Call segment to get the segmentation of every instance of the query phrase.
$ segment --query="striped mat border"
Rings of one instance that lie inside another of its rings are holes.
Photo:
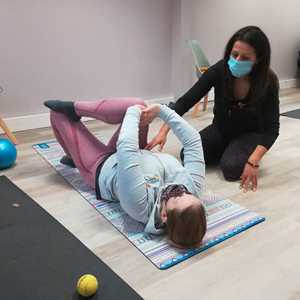
[[[144,225],[132,219],[123,211],[118,203],[105,201],[96,199],[95,192],[83,182],[77,169],[71,168],[63,165],[59,162],[64,153],[60,145],[55,141],[48,141],[46,142],[33,145],[33,148],[47,161],[54,167],[57,172],[61,175],[100,213],[120,232],[157,267],[162,270],[167,269],[234,236],[239,233],[265,220],[265,218],[252,211],[229,200],[220,198],[213,195],[206,195],[203,199],[207,214],[208,229],[203,241],[202,246],[196,249],[184,250],[180,250],[168,244],[166,237],[143,233]]]

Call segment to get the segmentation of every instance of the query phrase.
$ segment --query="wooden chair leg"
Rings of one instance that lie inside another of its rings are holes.
[[[193,118],[197,117],[198,112],[202,111],[201,110],[201,103],[199,100],[199,103],[198,101],[196,105],[195,103],[195,105],[192,112],[192,116]],[[208,94],[204,97],[203,104],[203,111],[206,111],[208,103]]]
[[[7,126],[3,119],[0,116],[0,126],[3,130],[4,132],[11,141],[16,145],[18,144],[18,142],[15,136],[14,135]]]
[[[208,93],[204,98],[203,107],[203,111],[206,111],[208,103]]]
[[[200,102],[201,101],[197,102],[194,106],[192,113],[192,118],[193,118],[197,117],[198,112],[200,112],[200,108],[201,104]]]

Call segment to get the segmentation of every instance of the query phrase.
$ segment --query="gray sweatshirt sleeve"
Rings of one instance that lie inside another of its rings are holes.
[[[184,149],[184,166],[189,172],[193,179],[199,194],[203,192],[204,187],[205,175],[205,165],[203,152],[201,138],[199,133],[186,121],[181,117],[174,111],[164,105],[161,105],[160,112],[158,116],[170,127],[176,136],[182,144]]]
[[[141,112],[139,108],[133,106],[128,108],[123,121],[120,132],[117,144],[118,173],[117,175],[120,204],[124,211],[134,219],[145,224],[148,221],[149,209],[146,184],[143,172],[140,163],[141,159],[141,155],[138,144],[138,139],[139,125]]]

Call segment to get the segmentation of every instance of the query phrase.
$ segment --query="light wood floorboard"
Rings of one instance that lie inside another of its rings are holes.
[[[217,168],[207,169],[207,189],[231,199],[250,209],[255,210],[267,218],[265,222],[209,250],[165,271],[158,270],[134,247],[120,234],[73,189],[32,149],[32,144],[53,139],[52,130],[48,128],[19,132],[15,135],[19,141],[17,163],[13,168],[0,172],[8,177],[61,223],[107,264],[145,299],[204,299],[208,300],[231,299],[255,300],[259,299],[300,300],[300,261],[299,257],[300,245],[300,120],[281,117],[281,134],[273,148],[264,158],[259,179],[259,188],[257,192],[244,193],[240,191],[238,183],[226,182]],[[300,88],[281,91],[281,112],[300,108]],[[210,106],[207,112],[201,112],[200,117],[192,120],[189,114],[185,117],[197,128],[201,129],[212,121],[212,111]],[[94,132],[102,132],[105,140],[113,133],[113,127],[91,120],[87,126]],[[178,155],[180,147],[174,136],[170,136],[165,151]],[[161,123],[155,120],[150,135],[154,135]]]

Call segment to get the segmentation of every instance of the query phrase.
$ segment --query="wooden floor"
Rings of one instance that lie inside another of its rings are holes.
[[[160,271],[155,267],[74,190],[31,148],[31,144],[54,138],[49,128],[20,132],[16,134],[19,140],[17,165],[13,168],[0,172],[8,177],[65,226],[139,293],[144,299],[201,299],[210,300],[231,299],[255,300],[262,299],[295,300],[300,298],[300,152],[300,120],[281,117],[281,133],[276,143],[263,160],[259,181],[259,191],[244,194],[239,188],[239,184],[225,181],[218,169],[207,169],[207,188],[217,194],[231,199],[250,209],[255,210],[267,218],[265,222],[209,250],[165,271]],[[300,88],[281,91],[281,112],[300,108]],[[197,119],[186,118],[199,130],[211,122],[212,114],[211,108]],[[103,132],[103,137],[108,138],[112,132],[112,127],[93,121],[87,125],[93,130]],[[179,145],[171,135],[165,150],[178,156]],[[152,136],[161,124],[157,120],[152,127]]]

